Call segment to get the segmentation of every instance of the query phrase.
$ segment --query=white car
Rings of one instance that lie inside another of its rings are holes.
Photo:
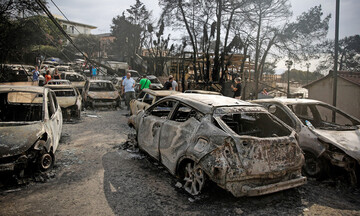
[[[63,121],[61,109],[58,103],[54,92],[48,88],[40,87],[18,86],[10,86],[2,85],[0,88],[0,171],[14,171],[21,176],[28,167],[36,167],[38,170],[45,171],[49,169],[53,166],[55,159],[55,153],[58,147],[61,134]]]

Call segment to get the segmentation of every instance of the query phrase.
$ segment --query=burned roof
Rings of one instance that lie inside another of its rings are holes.
[[[71,84],[59,84],[57,85],[45,85],[45,87],[52,89],[63,89],[76,88]]]
[[[181,94],[181,92],[168,90],[155,90],[147,89],[143,89],[142,91],[149,94],[159,97],[164,97],[177,94]]]
[[[100,83],[98,82],[107,83],[113,83],[111,81],[107,80],[89,80],[90,83]]]
[[[42,93],[44,92],[44,87],[34,86],[23,86],[5,85],[0,85],[0,92],[4,92],[19,91],[27,92]]]
[[[223,95],[219,92],[213,91],[197,90],[187,90],[183,93],[190,93],[203,94],[218,95]]]
[[[181,94],[174,95],[167,97],[181,101],[200,110],[201,112],[206,113],[212,113],[213,110],[218,107],[222,107],[243,106],[259,106],[245,101],[244,101],[224,96],[218,95],[198,94],[194,94],[185,93]]]

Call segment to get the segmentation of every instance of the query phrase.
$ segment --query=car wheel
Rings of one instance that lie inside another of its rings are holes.
[[[184,189],[189,193],[194,196],[199,195],[202,190],[204,187],[206,179],[206,176],[202,169],[193,165],[195,164],[191,162],[188,162],[184,168]]]
[[[38,160],[38,165],[40,170],[42,171],[46,171],[52,168],[54,164],[54,155],[50,152],[46,152],[44,149],[40,154]]]
[[[303,171],[306,176],[314,178],[321,179],[325,177],[327,173],[327,165],[325,159],[321,157],[317,157],[312,153],[308,151],[304,151],[305,161],[305,163],[303,167]]]

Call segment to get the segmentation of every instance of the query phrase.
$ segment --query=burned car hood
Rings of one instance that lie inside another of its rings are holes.
[[[115,99],[119,96],[117,91],[112,91],[114,92],[88,92],[88,96],[94,99]]]
[[[326,130],[318,129],[314,129],[313,131],[318,135],[320,139],[326,142],[328,142],[334,145],[355,159],[359,161],[360,161],[360,129],[343,131]]]
[[[0,124],[0,158],[17,155],[22,153],[29,149],[37,140],[40,134],[43,130],[43,126],[41,122],[27,123],[21,123],[16,122],[12,123],[4,123]]]

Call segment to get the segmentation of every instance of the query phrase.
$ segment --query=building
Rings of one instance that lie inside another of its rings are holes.
[[[337,106],[338,108],[355,117],[360,119],[360,72],[338,71],[337,88]],[[328,75],[309,84],[303,87],[308,89],[308,98],[319,100],[327,103],[332,104],[333,96],[333,80],[332,71]]]
[[[104,34],[99,34],[95,36],[99,37],[100,45],[100,56],[96,56],[99,57],[102,59],[106,59],[109,58],[108,54],[111,48],[111,46],[115,39],[115,37],[110,34],[112,33],[102,33]]]
[[[57,20],[59,23],[63,28],[71,37],[75,37],[80,34],[84,34],[88,35],[91,34],[91,30],[96,29],[97,27],[90,25],[82,23],[71,21],[66,20],[64,17],[57,15],[53,15]]]

